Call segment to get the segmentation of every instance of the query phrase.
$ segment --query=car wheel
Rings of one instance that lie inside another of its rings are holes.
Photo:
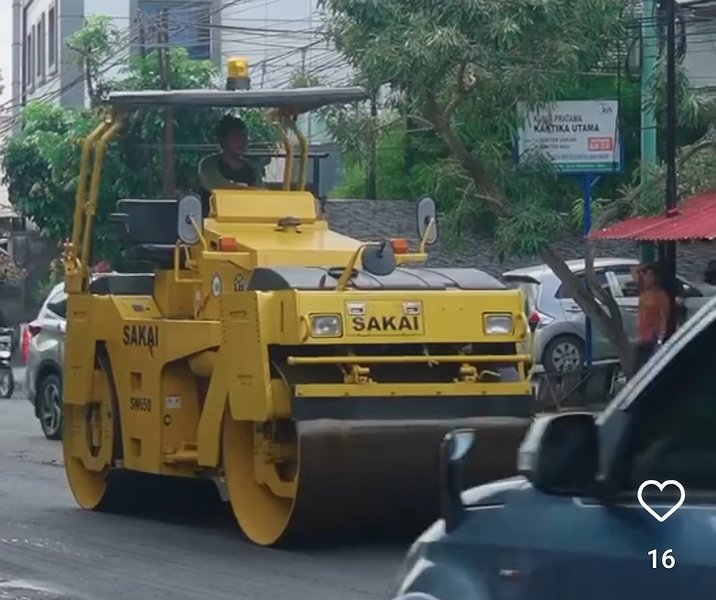
[[[2,368],[0,371],[0,398],[7,399],[11,398],[14,390],[14,385],[15,385],[13,373],[11,368]]]
[[[582,367],[584,363],[584,342],[576,336],[568,335],[561,335],[556,337],[547,344],[543,356],[543,366],[548,373],[557,374],[577,373]]]
[[[51,373],[42,378],[38,387],[37,392],[38,414],[43,432],[46,438],[52,440],[60,440],[62,437],[62,383],[61,379],[57,374]]]

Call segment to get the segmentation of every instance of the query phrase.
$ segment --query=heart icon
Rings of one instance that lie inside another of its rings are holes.
[[[668,480],[662,483],[655,480],[647,480],[642,483],[639,488],[637,494],[637,498],[642,507],[658,521],[663,522],[679,509],[685,500],[685,491],[681,483],[675,480]],[[662,493],[667,486],[674,486],[680,491],[680,497],[674,506],[663,515],[660,515],[649,506],[643,498],[643,493],[644,489],[652,485],[658,488]]]

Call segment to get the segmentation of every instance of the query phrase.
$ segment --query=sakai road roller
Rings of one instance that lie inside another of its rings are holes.
[[[479,433],[474,469],[475,482],[514,474],[517,449],[535,408],[528,376],[530,357],[518,350],[529,334],[522,295],[475,269],[425,268],[426,248],[438,239],[434,205],[429,198],[417,204],[419,244],[398,239],[359,241],[331,231],[314,194],[307,190],[307,141],[297,126],[297,116],[327,105],[351,103],[367,97],[361,88],[251,89],[245,82],[245,62],[230,64],[227,89],[111,93],[105,120],[84,140],[72,235],[63,254],[68,296],[63,447],[66,474],[75,499],[84,509],[104,509],[128,490],[114,481],[116,473],[208,480],[217,483],[247,538],[260,545],[289,544],[413,523],[411,532],[436,518],[440,496],[437,478],[440,443],[447,430],[468,425]],[[120,230],[123,248],[153,265],[150,273],[117,273],[90,278],[93,228],[105,149],[131,112],[161,108],[212,107],[225,110],[266,109],[283,134],[286,157],[283,183],[253,187],[227,184],[211,190],[207,201],[190,192],[178,199],[120,199],[111,219]]]

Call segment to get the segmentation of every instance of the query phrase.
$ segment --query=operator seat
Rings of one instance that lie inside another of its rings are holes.
[[[163,269],[172,268],[174,251],[177,238],[178,210],[179,204],[177,200],[169,199],[124,199],[117,202],[117,213],[111,216],[113,221],[121,223],[124,227],[121,238],[121,244],[131,250],[132,257],[153,264],[156,268]]]

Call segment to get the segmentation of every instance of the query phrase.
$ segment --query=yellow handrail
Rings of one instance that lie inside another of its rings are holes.
[[[353,254],[348,264],[342,273],[336,284],[336,291],[343,291],[345,290],[358,261],[361,257],[366,245],[361,245]]]
[[[365,364],[372,363],[376,364],[435,363],[521,363],[530,361],[530,357],[524,353],[515,355],[437,355],[383,356],[379,355],[363,356],[340,356],[306,357],[288,356],[287,365],[356,364]]]
[[[277,112],[274,120],[273,125],[281,138],[284,148],[286,156],[285,161],[283,184],[283,191],[290,191],[292,178],[293,154],[293,149],[284,126],[285,117],[282,113]]]
[[[72,242],[72,247],[76,250],[79,246],[82,228],[83,226],[84,206],[86,194],[86,184],[89,170],[90,156],[92,145],[99,136],[109,127],[111,122],[108,120],[103,120],[83,141],[81,156],[79,176],[77,186],[73,221]]]
[[[284,191],[290,191],[293,177],[293,167],[294,153],[292,144],[290,142],[289,138],[284,129],[282,131],[284,143],[285,153],[286,151],[283,187]],[[285,127],[286,116],[282,116],[282,123]]]
[[[305,191],[308,163],[308,141],[306,137],[299,129],[294,118],[288,118],[289,127],[298,140],[301,148],[299,181],[297,189],[301,191]]]
[[[84,233],[82,238],[81,263],[81,275],[84,280],[87,276],[89,271],[88,263],[90,255],[91,241],[101,178],[101,170],[106,147],[108,142],[122,126],[122,117],[115,114],[115,118],[109,128],[104,131],[96,144],[94,162],[88,200],[86,204],[84,212],[85,216]]]

